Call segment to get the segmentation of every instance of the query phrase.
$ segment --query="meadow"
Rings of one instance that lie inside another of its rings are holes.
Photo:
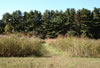
[[[9,36],[0,36],[0,68],[100,68],[100,42],[99,38],[98,40],[86,38],[70,37],[62,38],[64,37],[59,37],[55,39],[41,39],[34,37],[19,36],[15,35],[11,35]]]
[[[100,58],[87,58],[73,57],[60,56],[56,56],[54,57],[47,57],[49,58],[45,57],[37,57],[39,58],[35,57],[23,57],[25,58],[21,57],[20,58],[18,57],[14,58],[16,57],[8,58],[0,58],[0,68],[100,68]]]

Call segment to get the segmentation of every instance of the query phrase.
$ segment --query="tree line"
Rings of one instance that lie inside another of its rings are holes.
[[[3,16],[1,21],[0,22],[0,32],[1,34],[5,32],[9,32],[13,33],[18,32],[18,33],[20,32],[31,33],[37,37],[44,38],[54,38],[60,35],[64,36],[67,35],[73,36],[77,36],[79,37],[83,35],[90,38],[100,38],[100,8],[94,8],[94,10],[92,11],[84,8],[76,11],[74,8],[69,9],[69,7],[66,11],[50,10],[46,10],[43,14],[39,11],[35,10],[33,11],[31,10],[30,12],[26,12],[22,13],[20,10],[14,11],[14,12],[10,14],[11,13],[5,13]]]

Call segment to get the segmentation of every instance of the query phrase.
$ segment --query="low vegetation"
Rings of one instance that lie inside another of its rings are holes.
[[[17,58],[14,57],[13,59],[13,57],[11,58],[0,58],[0,68],[100,68],[100,59],[98,58],[78,58],[80,57],[76,58],[78,57],[71,58],[73,57],[59,56],[54,56],[56,57],[51,57],[45,58],[47,57],[43,57],[35,58],[37,57],[33,58],[35,57],[31,57]]]
[[[54,46],[67,54],[67,55],[72,56],[85,57],[100,57],[100,40],[97,40],[85,38],[80,38],[72,37],[69,37],[65,38],[57,38],[55,42],[49,43],[50,44]]]
[[[5,37],[0,37],[0,56],[7,57],[20,56],[18,57],[25,56],[33,56],[31,55],[37,56],[41,56],[42,54],[40,52],[41,46],[42,48],[42,43],[39,39],[35,38],[29,38],[23,37],[9,36],[10,37],[7,36]]]
[[[85,57],[100,57],[100,40],[89,39],[87,38],[82,38],[70,37],[64,38],[60,37],[62,38],[59,37],[55,39],[48,39],[44,40],[32,37],[30,38],[26,37],[22,36],[24,37],[20,37],[13,35],[9,35],[11,36],[0,36],[0,57],[18,57],[33,56],[47,56],[62,55],[72,56]]]
[[[1,36],[0,39],[0,57],[19,57],[34,56],[39,56],[37,57],[42,56],[50,56],[55,55],[59,53],[61,52],[55,48],[54,47],[49,45],[46,43],[44,43],[46,42],[37,38],[31,37],[31,38],[23,36],[19,36],[11,35],[9,36]]]

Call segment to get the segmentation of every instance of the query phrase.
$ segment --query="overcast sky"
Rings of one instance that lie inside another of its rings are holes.
[[[31,10],[38,10],[42,12],[44,12],[46,9],[51,10],[66,10],[68,8],[75,8],[76,10],[79,9],[86,8],[92,10],[93,10],[94,7],[100,8],[100,0],[0,0],[0,19],[1,19],[3,14],[7,12],[11,13],[16,10],[21,10],[22,12],[27,11],[29,12]]]

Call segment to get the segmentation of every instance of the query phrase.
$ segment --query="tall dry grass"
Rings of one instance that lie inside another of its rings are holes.
[[[81,38],[71,37],[63,38],[59,37],[61,38],[51,39],[41,40],[37,38],[32,37],[30,38],[24,36],[22,37],[18,36],[20,37],[13,35],[9,35],[11,36],[0,36],[0,57],[16,57],[31,56],[52,56],[60,54],[67,54],[68,56],[72,56],[87,57],[100,57],[100,40],[97,40],[85,38]]]
[[[33,55],[37,56],[41,56],[41,54],[40,50],[42,46],[42,42],[38,39],[37,38],[33,38],[19,37],[21,38],[14,36],[6,36],[2,37],[1,35],[0,40],[0,57],[9,57],[18,56],[18,57],[22,56],[20,57],[25,56],[29,56]]]
[[[69,56],[73,56],[86,57],[100,57],[100,40],[97,40],[85,38],[80,38],[72,37],[69,37],[65,38],[58,38],[53,42],[49,43],[51,42],[48,43],[63,51],[69,55]]]

